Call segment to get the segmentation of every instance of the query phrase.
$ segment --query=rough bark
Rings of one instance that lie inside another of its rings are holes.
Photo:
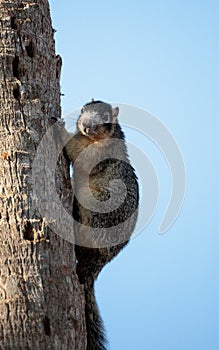
[[[75,271],[75,261],[74,246],[57,235],[49,228],[48,224],[37,208],[32,186],[31,173],[32,163],[41,139],[52,123],[51,117],[60,118],[60,58],[56,57],[48,1],[44,0],[27,1],[9,0],[5,1],[0,0],[0,349],[51,349],[55,350],[66,349],[85,350],[84,296]],[[68,190],[68,166],[64,157],[60,157],[56,172],[58,192],[63,193]],[[48,171],[46,164],[42,164],[43,171]]]

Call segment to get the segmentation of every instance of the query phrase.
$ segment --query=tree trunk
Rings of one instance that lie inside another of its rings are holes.
[[[84,312],[84,296],[75,271],[75,262],[74,245],[64,240],[49,228],[49,223],[37,208],[36,199],[33,191],[32,166],[40,141],[52,123],[51,117],[60,118],[60,57],[55,55],[54,42],[48,0],[0,0],[0,155],[0,350],[41,349],[67,349],[84,350],[86,346],[86,336]],[[65,158],[60,156],[56,171],[57,192],[61,194],[69,191],[69,178],[68,165]],[[42,164],[41,171],[50,172],[46,164]],[[43,188],[47,195],[47,188]]]

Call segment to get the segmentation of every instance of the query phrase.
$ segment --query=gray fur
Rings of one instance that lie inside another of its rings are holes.
[[[127,244],[134,229],[137,217],[138,202],[139,200],[137,179],[134,170],[130,164],[125,143],[125,138],[117,119],[119,108],[112,108],[110,104],[92,100],[92,102],[85,105],[82,109],[77,123],[78,131],[67,144],[65,148],[68,156],[74,165],[74,190],[77,195],[74,199],[73,212],[74,219],[80,224],[75,224],[75,229],[77,244],[75,247],[77,260],[77,271],[80,281],[84,286],[86,302],[87,350],[106,350],[106,342],[103,329],[102,321],[100,317],[94,294],[94,282],[98,276],[103,267],[118,254],[123,247]],[[84,188],[84,182],[88,175],[89,171],[89,182],[90,190],[94,199],[104,204],[108,200],[113,192],[115,196],[115,202],[124,191],[124,183],[126,187],[125,198],[122,204],[117,208],[111,212],[105,213],[93,211],[84,207],[77,199],[83,194]],[[90,173],[88,164],[91,163],[96,164]],[[109,189],[113,180],[115,185],[111,193]],[[91,144],[94,147],[92,151],[88,153],[88,148]],[[106,155],[106,159],[97,164],[99,160],[103,159],[102,155]],[[77,158],[83,150],[83,157],[78,160]],[[114,139],[119,141],[119,143],[110,142]],[[119,179],[123,181],[114,182]]]

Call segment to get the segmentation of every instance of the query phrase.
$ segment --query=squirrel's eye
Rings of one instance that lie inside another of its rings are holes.
[[[104,120],[102,121],[106,123],[109,122],[109,114],[104,114],[102,119]]]

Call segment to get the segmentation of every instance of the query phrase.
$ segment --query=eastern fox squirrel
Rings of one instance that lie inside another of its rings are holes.
[[[92,101],[83,106],[77,122],[77,132],[68,142],[65,147],[67,155],[73,164],[74,178],[74,193],[73,216],[76,223],[75,228],[77,271],[80,283],[84,285],[86,305],[87,350],[106,350],[106,341],[102,322],[94,296],[94,282],[101,270],[127,243],[134,229],[136,222],[139,198],[137,178],[128,158],[124,134],[118,122],[119,107],[114,108],[109,104],[99,101]],[[94,200],[101,204],[100,209],[111,197],[113,205],[112,209],[98,211],[92,207],[92,201],[89,208],[81,203],[81,198],[86,200],[87,188],[85,182],[87,181]],[[119,202],[123,198],[122,204]]]

